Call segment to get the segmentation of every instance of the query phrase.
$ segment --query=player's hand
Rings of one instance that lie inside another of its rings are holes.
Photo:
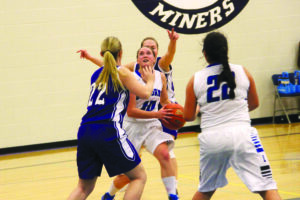
[[[171,109],[167,109],[164,107],[163,107],[158,111],[157,112],[157,118],[163,121],[165,121],[167,119],[171,119],[172,111]]]
[[[76,53],[80,53],[80,58],[85,59],[86,59],[90,60],[91,58],[90,54],[86,51],[88,50],[83,49],[78,50]]]
[[[169,37],[170,40],[175,40],[175,41],[179,38],[179,34],[175,31],[174,32],[174,28],[173,27],[171,31],[169,30],[167,30]]]
[[[147,66],[146,66],[142,68],[142,73],[141,75],[144,82],[153,81],[153,83],[155,79],[155,75],[153,67]]]

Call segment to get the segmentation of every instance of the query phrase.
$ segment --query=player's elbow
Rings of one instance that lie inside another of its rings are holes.
[[[130,117],[134,117],[134,112],[132,110],[128,109],[127,110],[127,116]]]
[[[142,98],[145,99],[149,99],[151,96],[151,92],[147,92],[147,94],[146,92]]]
[[[152,93],[152,91],[148,90],[144,90],[141,94],[137,95],[142,99],[149,99]]]
[[[249,111],[255,110],[255,109],[259,107],[259,102],[257,102],[255,103],[249,104],[248,109],[249,107]]]
[[[256,109],[256,107],[257,109],[259,105],[259,101],[258,98],[254,98],[256,99],[252,99],[250,100],[249,98],[248,102],[248,106],[249,112]]]

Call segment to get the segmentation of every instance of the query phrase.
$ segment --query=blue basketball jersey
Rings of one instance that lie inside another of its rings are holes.
[[[124,116],[126,113],[127,108],[129,99],[129,90],[122,90],[122,88],[118,91],[114,91],[112,81],[110,76],[109,81],[106,87],[108,87],[108,92],[106,95],[105,87],[99,90],[96,86],[96,81],[102,71],[103,67],[102,67],[95,71],[91,78],[91,90],[87,108],[87,113],[83,116],[81,124],[85,124],[99,122],[119,122],[122,126]]]
[[[158,64],[160,59],[161,59],[161,57],[157,57],[156,62],[154,66],[154,69],[161,72],[165,75],[167,82],[167,87],[168,97],[171,102],[175,102],[176,101],[175,97],[175,93],[173,81],[172,76],[172,67],[170,64],[169,68],[170,66],[170,71],[167,72],[162,69]]]

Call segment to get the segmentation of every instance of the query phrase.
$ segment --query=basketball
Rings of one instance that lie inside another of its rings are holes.
[[[183,117],[183,107],[181,105],[173,103],[170,103],[165,106],[166,109],[170,109],[172,114],[171,117],[171,118],[165,120],[167,121],[162,121],[162,124],[169,129],[173,130],[177,130],[185,125],[185,121]]]

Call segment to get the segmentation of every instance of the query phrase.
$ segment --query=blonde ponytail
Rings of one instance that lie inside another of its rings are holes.
[[[96,81],[96,86],[99,89],[106,87],[106,95],[108,92],[108,88],[107,86],[109,79],[110,76],[113,84],[114,91],[117,91],[124,90],[124,87],[118,76],[118,72],[116,60],[118,59],[119,54],[122,49],[121,43],[120,42],[118,38],[114,37],[108,37],[102,42],[101,49],[101,53],[103,56],[103,60],[104,64],[103,69],[101,73]]]

